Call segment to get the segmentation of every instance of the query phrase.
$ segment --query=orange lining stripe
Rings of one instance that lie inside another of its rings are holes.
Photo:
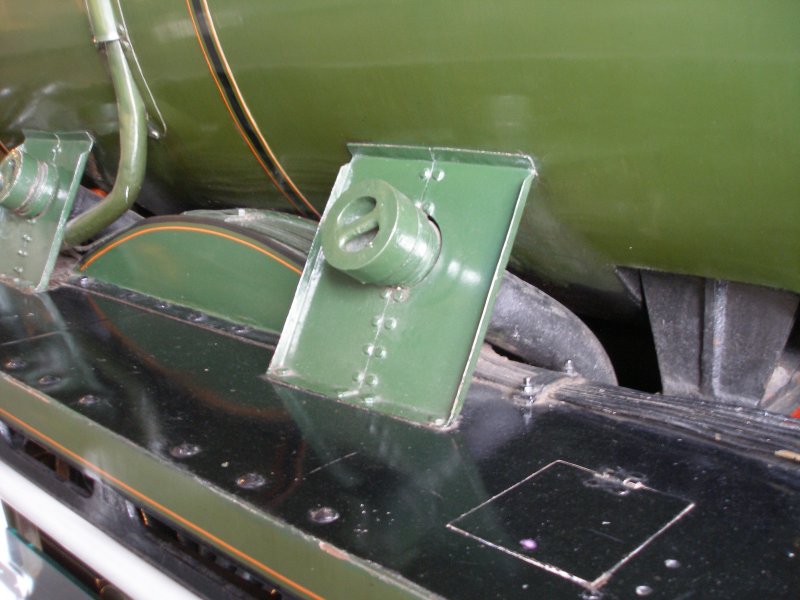
[[[296,590],[316,600],[323,600],[325,599],[250,556],[156,501],[120,480],[106,471],[61,444],[37,429],[0,407],[0,413],[35,435],[52,446],[124,490],[155,508],[211,541],[224,548],[241,559],[260,569],[271,576],[292,587]]]
[[[212,79],[219,92],[225,106],[230,115],[233,122],[241,136],[260,165],[272,183],[299,214],[301,212],[297,206],[291,198],[279,184],[262,160],[238,122],[219,82],[214,74],[214,69],[207,54],[190,5],[189,0],[186,1],[187,6],[196,36],[202,54],[212,76]]]
[[[207,3],[202,0],[204,16],[208,25],[209,32],[213,39],[215,48],[220,57],[233,90],[250,125],[262,144],[265,151],[269,156],[277,169],[294,192],[318,219],[322,216],[299,190],[280,164],[266,141],[242,96],[219,41]],[[216,87],[237,129],[252,153],[272,183],[298,213],[302,213],[286,191],[275,178],[266,164],[265,164],[239,123],[216,75],[216,71],[211,63],[204,44],[189,0],[186,0],[187,7],[200,49]]]
[[[308,201],[285,171],[279,162],[265,139],[241,93],[218,37],[210,10],[206,0],[201,0],[207,24],[215,46],[224,66],[226,73],[235,93],[240,105],[245,113],[249,122],[262,144],[264,149],[267,153],[287,183],[295,193],[312,212],[318,218],[320,218],[320,214],[309,201]]]
[[[228,234],[213,230],[196,227],[172,225],[166,225],[143,229],[129,234],[104,247],[104,248],[93,255],[78,269],[82,272],[98,259],[105,255],[109,251],[130,240],[145,234],[161,231],[186,231],[217,236],[243,245],[259,252],[267,256],[301,276],[302,271],[297,267],[257,245]]]

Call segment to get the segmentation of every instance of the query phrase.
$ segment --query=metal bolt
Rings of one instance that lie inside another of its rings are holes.
[[[87,394],[78,399],[78,404],[82,406],[92,406],[99,403],[100,399],[96,396],[92,394]]]
[[[195,444],[187,443],[184,442],[170,449],[170,453],[173,457],[181,459],[191,457],[197,455],[200,451],[200,447]]]
[[[15,370],[21,370],[27,366],[27,362],[25,360],[12,358],[5,361],[3,366],[8,370],[14,371]]]
[[[61,377],[54,375],[44,375],[38,379],[38,384],[42,386],[51,386],[56,384],[61,381]]]
[[[650,586],[644,585],[640,585],[635,588],[636,595],[641,597],[648,596],[652,594],[653,590]]]
[[[334,522],[340,518],[339,512],[330,507],[320,507],[309,510],[308,517],[313,523],[320,524],[328,524]]]
[[[83,276],[79,278],[78,282],[81,287],[88,287],[89,283],[89,278],[85,276]]]
[[[680,567],[681,566],[679,561],[675,559],[667,559],[664,564],[667,568],[672,569],[676,569]]]
[[[237,486],[241,488],[250,490],[262,487],[267,483],[267,479],[259,473],[251,472],[240,476],[236,481]]]

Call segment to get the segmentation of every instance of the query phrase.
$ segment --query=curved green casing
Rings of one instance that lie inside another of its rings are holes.
[[[281,331],[303,268],[302,255],[275,242],[268,243],[240,227],[232,227],[202,219],[182,217],[150,219],[124,232],[87,256],[78,268],[82,276],[94,278],[242,324],[276,332]]]
[[[793,0],[688,2],[680,0],[588,2],[584,0],[422,1],[389,2],[372,0],[277,2],[202,0],[165,2],[122,0],[129,55],[142,75],[153,128],[164,118],[166,134],[150,141],[148,190],[174,202],[150,201],[158,211],[223,205],[292,208],[276,190],[243,139],[212,78],[198,36],[206,8],[239,93],[282,168],[320,210],[351,142],[427,145],[523,152],[536,158],[540,179],[529,200],[511,261],[512,267],[556,284],[618,294],[622,289],[613,271],[616,266],[639,267],[741,281],[800,291],[800,4]],[[20,141],[21,127],[55,130],[87,128],[99,139],[101,166],[114,170],[117,133],[115,100],[103,59],[94,48],[82,2],[0,1],[0,139],[7,144]]]

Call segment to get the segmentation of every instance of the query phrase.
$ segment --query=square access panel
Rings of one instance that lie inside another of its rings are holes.
[[[448,524],[449,529],[590,589],[598,589],[610,580],[612,575],[630,559],[689,512],[695,504],[644,485],[638,478],[612,471],[599,472],[561,461],[555,461]]]

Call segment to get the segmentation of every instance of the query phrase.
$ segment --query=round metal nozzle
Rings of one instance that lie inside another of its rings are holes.
[[[438,228],[409,198],[383,180],[371,179],[355,183],[337,199],[322,222],[320,234],[323,253],[329,264],[364,284],[404,286],[412,285],[422,280],[432,268],[439,255],[441,241]]]
[[[32,157],[15,148],[0,162],[0,206],[12,210],[22,217],[33,218],[41,214],[47,207],[56,195],[58,180],[56,169],[45,162]]]

